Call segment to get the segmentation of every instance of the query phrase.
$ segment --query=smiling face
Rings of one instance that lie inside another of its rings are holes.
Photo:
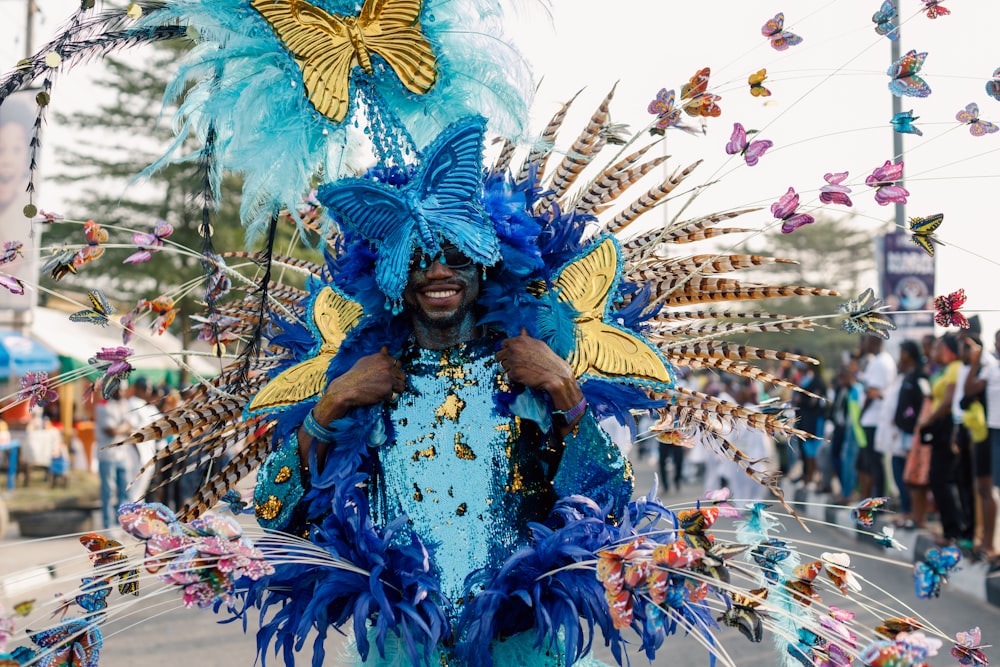
[[[440,257],[428,262],[418,259],[411,265],[407,285],[403,293],[403,299],[411,314],[418,342],[423,348],[442,349],[470,340],[475,335],[475,306],[480,290],[479,267],[474,264],[459,268],[450,267]]]

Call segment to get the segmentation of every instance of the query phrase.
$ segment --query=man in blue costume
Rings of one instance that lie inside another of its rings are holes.
[[[414,331],[397,359],[387,349],[361,358],[346,372],[332,380],[296,435],[303,480],[308,480],[310,459],[322,468],[337,447],[331,427],[355,410],[381,404],[388,412],[393,434],[377,450],[377,461],[367,482],[373,522],[383,526],[404,515],[412,530],[429,549],[442,598],[438,601],[454,628],[463,608],[511,555],[529,542],[528,522],[545,520],[556,498],[583,494],[619,516],[632,491],[632,474],[626,459],[597,425],[569,363],[552,351],[547,344],[524,333],[507,339],[477,324],[477,305],[483,269],[446,241],[437,256],[414,254],[403,298]],[[546,434],[535,424],[514,416],[498,399],[518,385],[544,396],[552,411],[552,434]],[[281,449],[263,466],[257,491],[258,501],[276,492],[278,485],[269,484],[279,464],[289,462]],[[564,659],[554,655],[546,657],[555,665]]]

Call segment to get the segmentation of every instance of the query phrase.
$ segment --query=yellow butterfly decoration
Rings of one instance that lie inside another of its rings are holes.
[[[287,369],[272,379],[250,402],[249,412],[278,409],[302,402],[323,392],[327,384],[326,372],[331,361],[339,350],[348,333],[359,323],[363,315],[362,305],[346,297],[328,286],[323,288],[317,295],[312,312],[315,324],[322,338],[320,349],[316,355]]]
[[[609,324],[605,320],[608,309],[608,300],[617,283],[619,252],[617,244],[609,237],[594,246],[586,255],[566,265],[554,282],[559,300],[572,306],[578,314],[574,319],[576,330],[576,345],[568,360],[577,377],[587,374],[606,376],[629,376],[643,381],[671,382],[672,378],[668,369],[649,343],[637,336]]]
[[[914,217],[909,220],[909,229],[913,242],[922,249],[929,255],[933,257],[935,252],[934,243],[944,245],[937,237],[934,233],[943,222],[943,214],[938,213],[927,217]]]
[[[767,70],[765,68],[751,74],[748,78],[748,83],[750,87],[750,92],[753,97],[767,97],[771,95],[771,91],[762,84],[767,79]]]
[[[252,0],[251,6],[260,13],[295,59],[302,72],[304,86],[310,101],[319,113],[338,123],[344,120],[349,108],[350,75],[355,67],[361,67],[369,74],[373,74],[372,53],[381,56],[389,65],[406,88],[416,94],[425,94],[436,81],[436,59],[427,40],[421,31],[419,21],[422,0],[366,0],[358,16],[331,14],[302,0]]]

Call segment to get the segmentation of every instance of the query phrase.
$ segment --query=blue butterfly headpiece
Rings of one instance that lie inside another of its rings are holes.
[[[481,205],[483,140],[486,120],[481,117],[472,117],[455,123],[447,129],[424,151],[412,177],[403,185],[398,187],[368,178],[344,178],[318,188],[318,198],[338,221],[356,231],[377,250],[376,279],[381,290],[395,306],[400,304],[411,260],[416,250],[433,255],[440,251],[442,242],[448,241],[479,265],[490,267],[500,261],[500,245],[491,220]]]

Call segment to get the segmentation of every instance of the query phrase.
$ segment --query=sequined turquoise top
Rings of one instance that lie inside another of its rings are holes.
[[[394,404],[388,405],[391,429],[375,452],[375,465],[368,485],[374,523],[381,526],[404,514],[429,551],[441,585],[442,605],[453,621],[461,612],[461,605],[481,588],[515,551],[529,542],[528,522],[544,520],[556,498],[577,494],[587,496],[615,512],[629,500],[632,488],[631,472],[625,459],[588,412],[563,442],[561,459],[553,456],[551,437],[530,420],[517,417],[501,404],[500,395],[510,396],[503,369],[494,357],[499,338],[487,336],[442,351],[412,347],[402,355],[402,368],[407,375],[407,387]],[[268,528],[290,529],[293,506],[303,497],[294,435],[262,465],[255,494],[260,523]],[[271,520],[261,516],[261,502],[273,502],[276,512]],[[409,540],[405,534],[396,535],[401,544]]]
[[[415,531],[433,553],[443,593],[453,603],[467,595],[465,576],[502,560],[527,541],[527,521],[542,520],[553,502],[551,487],[540,462],[540,442],[521,439],[521,420],[500,414],[495,398],[507,388],[502,367],[494,358],[494,340],[485,338],[442,351],[416,349],[404,355],[402,367],[408,378],[407,388],[390,410],[396,437],[377,452],[380,464],[372,496],[373,520],[383,524],[404,513]]]

